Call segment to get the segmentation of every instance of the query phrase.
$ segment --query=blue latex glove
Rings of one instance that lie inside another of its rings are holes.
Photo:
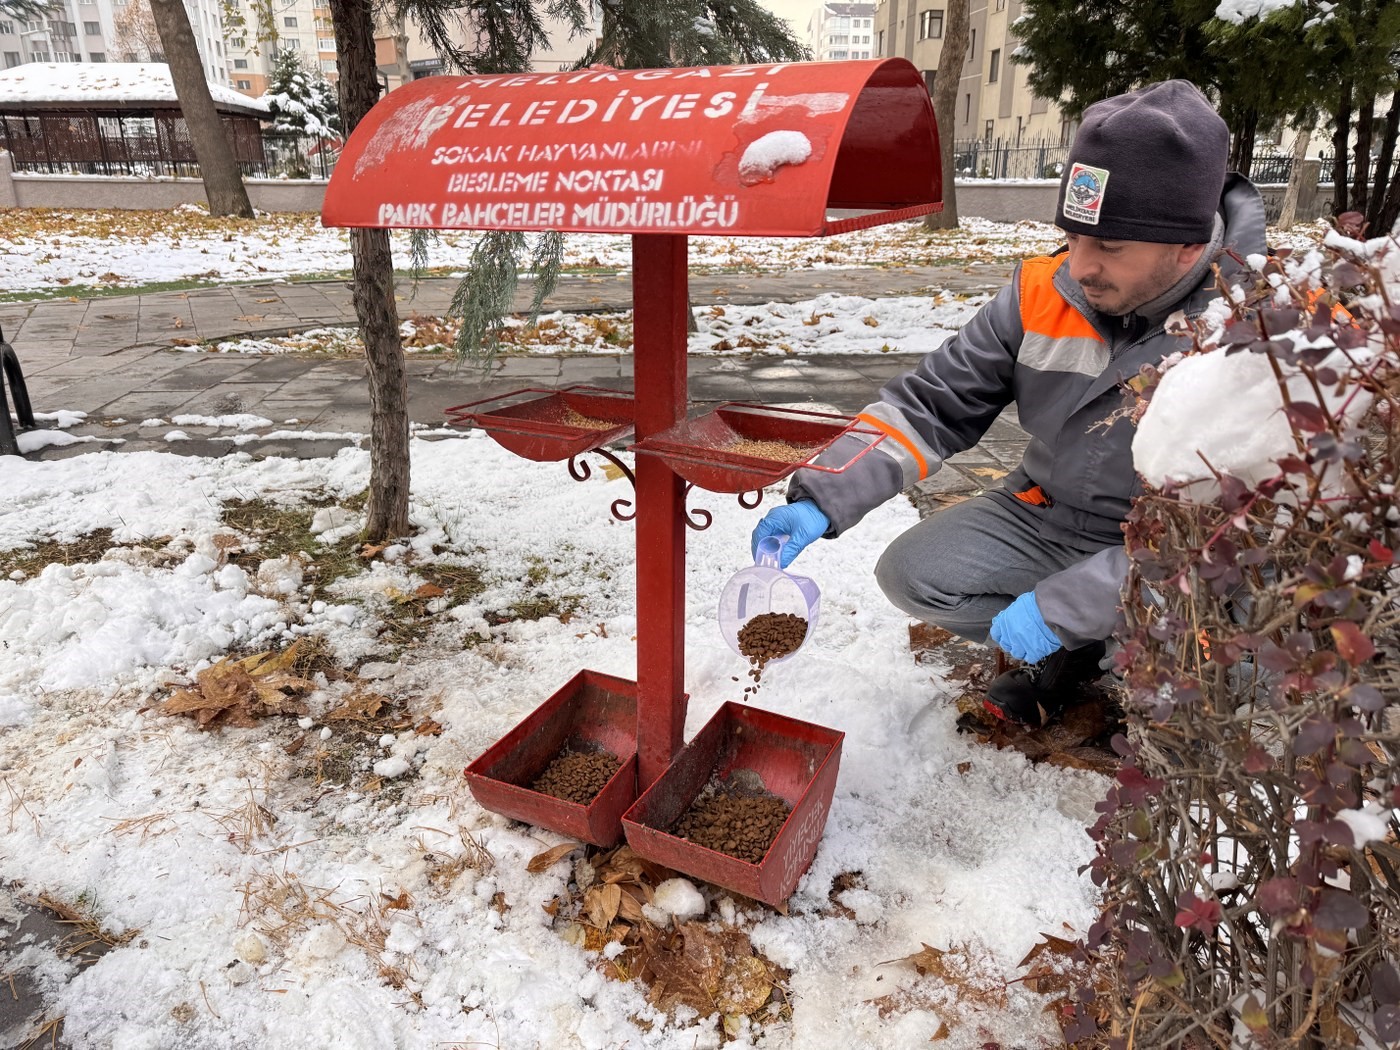
[[[769,536],[788,536],[780,554],[780,568],[786,568],[805,547],[825,534],[831,526],[830,521],[813,500],[800,500],[777,507],[767,513],[754,529],[751,538],[751,552],[756,559],[759,541]]]
[[[990,631],[992,640],[1012,657],[1035,664],[1062,647],[1062,642],[1048,627],[1036,603],[1034,591],[1022,594],[992,620]]]

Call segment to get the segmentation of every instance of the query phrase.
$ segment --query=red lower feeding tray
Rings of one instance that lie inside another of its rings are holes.
[[[813,859],[828,815],[837,777],[843,732],[728,701],[621,818],[629,846],[643,858],[771,905],[779,905],[789,897]],[[707,848],[668,832],[710,783],[730,782],[735,772],[760,780],[763,790],[786,801],[792,810],[759,864],[750,863]]]
[[[485,809],[600,846],[611,846],[621,839],[620,817],[636,798],[636,743],[637,687],[634,682],[584,669],[466,768],[465,775],[474,798]],[[528,787],[565,746],[586,750],[604,749],[621,761],[621,766],[589,804],[574,803],[536,791]]]
[[[527,388],[484,400],[451,407],[445,411],[450,424],[482,428],[498,443],[515,454],[534,461],[556,461],[569,459],[583,452],[617,441],[632,430],[634,418],[634,399],[630,394],[587,386],[574,386],[555,391]]]
[[[860,424],[852,417],[813,411],[731,402],[703,415],[685,421],[630,446],[634,452],[661,457],[673,471],[697,487],[715,492],[746,492],[763,488],[805,466],[835,474],[847,468],[884,438],[883,432]],[[809,462],[844,434],[854,432],[873,438],[844,464],[815,466]]]

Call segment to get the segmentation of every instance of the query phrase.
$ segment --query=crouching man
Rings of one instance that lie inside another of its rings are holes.
[[[1170,80],[1096,103],[1086,109],[1061,181],[1055,219],[1068,241],[1055,255],[1022,261],[1010,282],[959,333],[886,385],[859,418],[885,435],[877,447],[839,475],[801,469],[792,477],[785,505],[768,512],[753,532],[753,542],[772,534],[788,534],[784,564],[817,538],[836,538],[875,507],[935,472],[947,458],[976,444],[1004,407],[1014,403],[1030,439],[1021,464],[998,488],[940,511],[896,538],[877,563],[877,582],[897,608],[969,640],[994,643],[1025,664],[995,678],[985,704],[998,717],[1040,726],[1079,698],[1083,684],[1096,678],[1116,617],[1128,564],[1120,529],[1139,486],[1131,458],[1132,423],[1106,420],[1123,405],[1118,384],[1186,345],[1163,328],[1172,312],[1198,313],[1215,294],[1214,262],[1227,277],[1240,266],[1234,259],[1265,252],[1265,213],[1259,193],[1243,176],[1227,174],[1228,128],[1193,84]],[[865,438],[847,434],[825,456],[846,463]]]

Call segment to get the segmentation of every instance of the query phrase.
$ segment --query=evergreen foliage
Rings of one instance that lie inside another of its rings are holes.
[[[297,51],[279,50],[275,56],[267,90],[260,99],[268,104],[272,116],[271,131],[293,133],[311,137],[338,137],[340,133],[339,108],[335,90],[319,72],[308,72]]]
[[[577,65],[605,64],[617,68],[653,68],[804,60],[811,55],[787,30],[786,23],[753,0],[601,0],[601,32]],[[464,6],[454,0],[401,0],[395,12],[416,22],[446,61],[464,72],[486,74],[528,71],[535,50],[549,45],[545,17],[562,19],[575,35],[588,31],[591,5],[581,0],[472,0]],[[557,233],[546,233],[528,240],[519,233],[487,232],[476,250],[470,271],[457,291],[450,313],[463,318],[457,343],[458,355],[490,361],[498,347],[498,335],[510,310],[523,256],[529,250],[528,266],[537,284],[531,316],[532,323],[559,274],[562,240]],[[477,28],[475,48],[466,50],[452,44],[449,18],[459,12]]]
[[[1256,130],[1283,122],[1299,124],[1322,112],[1349,126],[1352,107],[1394,91],[1400,71],[1400,7],[1391,0],[1301,0],[1234,23],[1217,17],[1218,0],[1026,0],[1014,28],[1022,42],[1011,58],[1028,67],[1028,85],[1042,97],[1060,99],[1068,114],[1076,117],[1095,101],[1163,79],[1178,78],[1192,81],[1216,102],[1234,137],[1232,165],[1247,173]]]
[[[26,21],[42,19],[47,15],[52,14],[50,0],[0,0],[0,18]]]

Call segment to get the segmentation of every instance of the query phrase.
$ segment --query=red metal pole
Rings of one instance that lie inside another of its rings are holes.
[[[662,774],[682,746],[686,709],[684,686],[684,564],[685,560],[684,483],[659,457],[638,455],[635,464],[636,500],[638,746],[638,789],[643,792]],[[687,324],[688,296],[687,237],[673,234],[637,234],[633,236],[634,361],[635,435],[639,441],[685,419],[687,406]]]

